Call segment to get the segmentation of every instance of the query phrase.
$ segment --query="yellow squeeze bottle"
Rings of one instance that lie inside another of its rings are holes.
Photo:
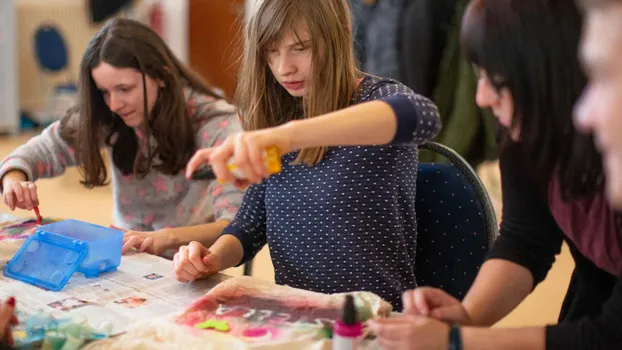
[[[270,175],[282,172],[282,165],[279,148],[275,146],[271,146],[266,149],[263,153],[263,159],[265,165]],[[232,158],[228,161],[227,168],[237,179],[246,179],[244,174],[234,163],[234,159]]]
[[[274,174],[282,172],[282,165],[279,148],[275,146],[270,146],[263,153],[263,159],[269,174]],[[205,165],[205,166],[195,171],[192,175],[192,180],[212,180],[216,178],[210,165]],[[233,156],[227,163],[227,168],[235,178],[242,180],[246,179],[244,173],[235,165]],[[219,179],[220,184],[225,182]]]

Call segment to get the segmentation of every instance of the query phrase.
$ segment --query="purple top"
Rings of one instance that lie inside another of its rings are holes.
[[[609,206],[603,192],[596,196],[591,196],[566,202],[562,201],[560,182],[554,177],[549,187],[548,199],[551,213],[557,223],[568,239],[572,241],[580,252],[597,266],[615,276],[622,276],[622,238],[619,230],[620,224],[614,212]]]

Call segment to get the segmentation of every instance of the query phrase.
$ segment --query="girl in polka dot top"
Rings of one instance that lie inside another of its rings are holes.
[[[269,245],[277,283],[319,292],[332,293],[360,290],[376,293],[401,310],[401,292],[415,287],[416,220],[415,203],[418,145],[434,137],[441,128],[437,108],[428,100],[396,81],[368,76],[360,72],[355,65],[347,0],[316,0],[312,1],[264,0],[247,24],[245,50],[239,79],[237,101],[247,132],[231,136],[221,146],[199,151],[189,163],[187,175],[208,161],[220,180],[242,184],[227,171],[225,164],[232,157],[251,185],[235,218],[210,248],[194,242],[181,248],[175,257],[175,268],[179,281],[191,281],[251,260],[265,244]],[[282,154],[283,170],[270,177],[261,159],[263,149],[277,145]]]

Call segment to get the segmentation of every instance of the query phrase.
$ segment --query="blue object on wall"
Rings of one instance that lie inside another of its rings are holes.
[[[36,57],[41,67],[49,71],[59,71],[67,67],[68,63],[68,54],[64,39],[55,26],[48,24],[46,24],[39,27],[35,33],[34,42]]]

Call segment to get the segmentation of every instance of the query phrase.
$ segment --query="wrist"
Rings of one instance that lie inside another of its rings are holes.
[[[188,245],[191,241],[189,237],[185,237],[183,230],[179,230],[175,228],[166,228],[168,229],[163,229],[159,231],[165,238],[166,242],[166,249],[177,249],[184,245]]]
[[[12,169],[14,170],[10,170],[3,175],[0,179],[0,183],[1,189],[3,189],[7,186],[14,182],[25,181],[27,180],[27,176],[23,171],[16,169]]]
[[[478,326],[480,325],[476,320],[473,315],[474,315],[474,313],[467,304],[463,303],[462,302],[462,306],[466,317],[468,322],[462,322],[461,325],[472,326]]]

